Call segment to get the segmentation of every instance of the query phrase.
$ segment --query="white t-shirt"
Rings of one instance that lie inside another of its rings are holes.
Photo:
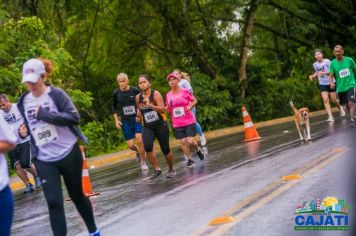
[[[34,137],[37,148],[38,146],[39,152],[37,158],[42,161],[51,162],[60,160],[67,156],[70,152],[77,141],[77,138],[68,127],[60,126],[53,125],[37,119],[35,118],[37,107],[41,106],[43,108],[49,112],[58,112],[58,110],[50,96],[47,94],[51,91],[51,87],[47,87],[46,92],[39,97],[34,97],[30,92],[24,99],[24,105],[25,115],[27,119],[29,128],[32,136]]]
[[[22,125],[24,122],[24,120],[20,112],[17,107],[17,105],[15,102],[13,105],[12,103],[11,109],[7,112],[0,110],[0,113],[2,117],[3,117],[7,124],[10,129],[17,138],[17,144],[20,144],[26,142],[30,140],[30,136],[25,137],[24,139],[21,137],[20,136],[18,130],[21,124]]]
[[[323,61],[321,63],[317,61],[313,64],[314,70],[317,72],[329,72],[330,66],[330,60],[328,59],[323,59]],[[318,76],[319,84],[322,85],[328,85],[330,84],[329,77],[328,75],[320,75],[322,76]]]
[[[191,84],[185,79],[181,79],[181,80],[178,85],[179,87],[189,90],[190,93],[193,94],[193,90]]]
[[[3,153],[0,153],[0,191],[4,189],[9,183],[9,178],[7,162]],[[0,117],[0,141],[4,141],[15,144],[17,140],[15,135],[9,130],[7,125],[3,117],[1,115]]]

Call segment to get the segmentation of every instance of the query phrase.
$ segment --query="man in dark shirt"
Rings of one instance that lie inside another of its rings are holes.
[[[137,119],[137,112],[135,99],[136,95],[140,93],[139,89],[133,86],[129,86],[129,82],[127,74],[121,73],[117,76],[117,80],[119,87],[113,93],[113,104],[112,109],[114,117],[115,123],[117,129],[122,129],[126,141],[130,149],[136,152],[136,157],[142,171],[149,170],[144,160],[145,154],[142,142],[142,127],[141,123]]]

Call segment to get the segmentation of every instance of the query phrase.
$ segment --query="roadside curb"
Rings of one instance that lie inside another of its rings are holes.
[[[88,158],[87,161],[89,168],[92,169],[107,166],[127,160],[135,158],[135,153],[129,150],[125,150],[116,153],[108,154],[98,157]],[[245,127],[242,125],[237,126],[210,131],[204,132],[206,139],[210,140],[243,132]],[[289,117],[284,117],[266,121],[255,123],[256,128],[260,128],[289,122],[294,120],[294,116],[287,116]],[[17,177],[10,178],[10,187],[12,191],[16,191],[25,187],[22,181],[19,181]],[[322,110],[309,113],[309,117],[313,117],[321,115],[326,114],[326,110]],[[170,148],[177,148],[180,144],[179,140],[170,140]],[[159,146],[155,145],[155,150],[159,150]],[[338,110],[334,107],[332,110],[334,112]],[[35,183],[31,177],[30,182]]]

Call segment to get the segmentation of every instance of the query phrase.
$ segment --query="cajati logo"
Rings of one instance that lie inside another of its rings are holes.
[[[347,205],[343,199],[338,199],[334,197],[327,197],[321,201],[318,197],[316,200],[305,201],[300,205],[296,207],[295,213],[296,215],[294,220],[295,224],[294,229],[297,230],[350,230],[352,226],[349,226],[350,219],[348,213],[351,207],[348,203]]]

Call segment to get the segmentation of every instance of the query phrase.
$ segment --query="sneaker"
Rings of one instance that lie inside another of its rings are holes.
[[[355,120],[350,120],[350,126],[354,128],[356,128],[356,124]]]
[[[42,184],[41,185],[41,181],[40,177],[36,176],[38,177],[35,177],[35,188],[38,189],[40,188]]]
[[[139,163],[140,165],[141,161],[140,154],[138,153],[136,153],[136,159],[137,163]]]
[[[204,134],[201,136],[200,137],[201,146],[205,146],[207,141],[206,140],[205,136],[204,135]]]
[[[327,121],[328,122],[334,122],[334,118],[332,116],[328,118]]]
[[[140,163],[139,164],[142,171],[145,171],[149,169],[146,163],[144,161]]]
[[[205,145],[204,147],[201,147],[201,151],[205,154],[205,160],[208,154],[208,149]]]
[[[200,160],[204,160],[205,159],[205,155],[202,151],[200,147],[198,147],[198,151],[196,153],[198,156]]]
[[[89,233],[89,236],[101,236],[100,231],[98,229],[93,233]]]
[[[155,171],[151,176],[152,179],[157,177],[161,175],[162,171],[159,169],[160,170],[155,170]]]
[[[186,165],[187,168],[191,168],[195,166],[195,164],[194,160],[191,160],[189,159]]]
[[[345,111],[341,105],[340,107],[340,117],[344,117],[346,115]]]
[[[176,174],[177,173],[173,170],[168,170],[167,175],[166,177],[169,178],[173,178]]]
[[[24,191],[24,193],[26,193],[33,192],[34,190],[33,186],[30,182],[28,185],[27,183]]]

